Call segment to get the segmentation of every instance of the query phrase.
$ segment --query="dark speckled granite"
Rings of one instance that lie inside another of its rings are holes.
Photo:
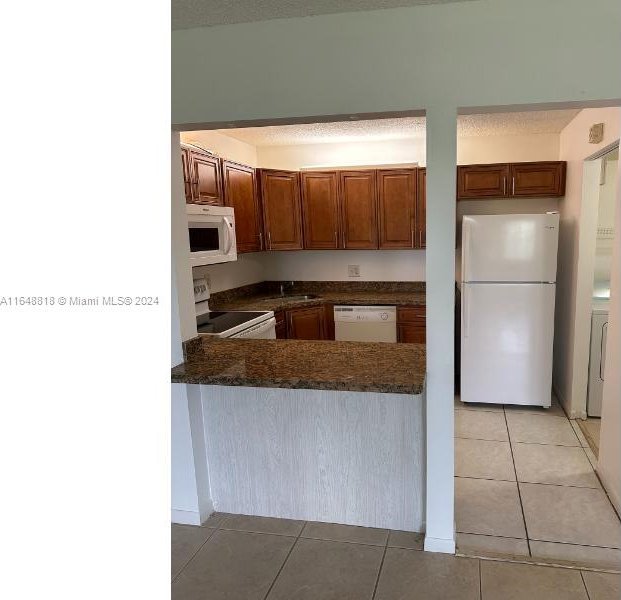
[[[310,282],[298,281],[291,285],[285,281],[285,291],[286,295],[303,294],[315,294],[319,298],[308,300],[294,300],[279,297],[281,282],[263,282],[213,294],[209,303],[211,310],[271,310],[275,311],[300,307],[309,307],[324,304],[369,305],[425,305],[425,282]]]
[[[172,369],[172,382],[196,384],[235,386],[312,389],[411,394],[417,395],[422,393],[425,374],[425,346],[421,344],[392,344],[388,343],[282,340],[240,340],[212,339],[204,337],[200,348],[195,347],[184,363]]]

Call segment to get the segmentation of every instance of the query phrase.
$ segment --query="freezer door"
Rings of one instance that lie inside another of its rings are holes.
[[[465,402],[543,406],[551,406],[552,358],[555,284],[464,284],[462,288],[461,355],[461,400]]]
[[[556,276],[559,218],[558,214],[531,214],[526,215],[488,215],[464,216],[462,224],[462,280],[482,282],[556,282]]]

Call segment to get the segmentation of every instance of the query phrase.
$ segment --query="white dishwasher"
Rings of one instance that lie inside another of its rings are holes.
[[[338,306],[334,307],[335,341],[385,342],[397,342],[396,306]]]

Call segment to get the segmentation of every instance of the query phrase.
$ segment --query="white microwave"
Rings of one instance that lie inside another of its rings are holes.
[[[195,266],[208,265],[237,260],[234,208],[230,207],[192,204],[186,204],[187,211],[190,252],[190,265]]]

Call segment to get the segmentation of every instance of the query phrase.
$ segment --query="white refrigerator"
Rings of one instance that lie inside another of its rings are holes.
[[[460,395],[463,402],[544,406],[549,408],[551,401],[553,336],[559,218],[557,213],[541,214],[464,216],[462,221],[461,304],[461,376]]]

